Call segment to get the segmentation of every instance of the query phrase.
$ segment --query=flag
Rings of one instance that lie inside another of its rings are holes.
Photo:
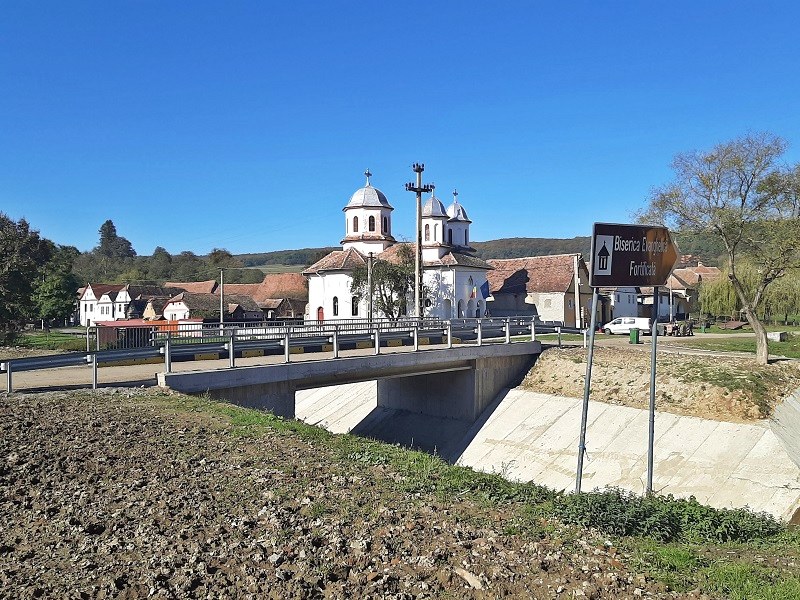
[[[477,297],[477,289],[474,285],[473,287],[470,295],[470,299],[473,299]]]
[[[484,300],[490,296],[490,292],[489,285],[488,281],[485,281],[480,287],[481,294]]]

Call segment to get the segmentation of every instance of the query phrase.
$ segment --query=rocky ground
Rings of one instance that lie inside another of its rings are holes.
[[[524,598],[590,598],[685,597],[630,571],[630,558],[597,533],[575,531],[552,522],[520,531],[513,507],[499,511],[488,503],[462,497],[442,498],[427,492],[408,493],[405,477],[379,461],[337,454],[321,432],[318,439],[275,428],[251,437],[236,435],[230,419],[218,411],[197,410],[196,402],[150,390],[105,389],[97,392],[64,392],[0,395],[0,595],[6,598]]]
[[[800,385],[800,363],[793,361],[774,362],[766,366],[758,366],[752,357],[665,352],[659,352],[657,359],[656,395],[657,409],[672,413],[733,422],[746,422],[768,417],[775,405]],[[646,347],[606,346],[594,348],[590,399],[599,401],[640,408],[649,406],[650,386],[650,354]],[[534,391],[583,398],[587,351],[580,347],[546,349],[522,385]]]

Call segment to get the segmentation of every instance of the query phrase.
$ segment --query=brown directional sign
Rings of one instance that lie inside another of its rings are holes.
[[[592,287],[613,287],[632,286],[636,287],[665,285],[678,259],[677,247],[673,241],[667,228],[651,226],[595,223],[592,238],[591,272],[590,283]]]

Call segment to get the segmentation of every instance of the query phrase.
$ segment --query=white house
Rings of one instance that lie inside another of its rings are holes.
[[[101,321],[113,320],[113,317],[101,312],[99,304],[103,296],[111,292],[116,293],[122,286],[118,285],[100,284],[87,284],[82,293],[78,301],[79,309],[79,321],[82,326],[90,326],[96,322]],[[104,301],[103,311],[110,301],[110,297]]]
[[[366,185],[355,192],[345,207],[345,236],[342,240],[342,250],[333,251],[302,272],[309,280],[308,316],[312,319],[322,320],[366,318],[369,304],[368,299],[354,296],[350,289],[352,271],[357,267],[367,265],[370,254],[377,260],[397,261],[400,248],[392,234],[392,207],[384,194],[370,183],[371,174],[367,171]],[[464,208],[457,200],[457,192],[454,192],[454,201],[446,210],[440,200],[433,195],[425,201],[421,214],[423,231],[422,248],[423,283],[430,292],[423,316],[443,318],[483,316],[486,308],[485,298],[488,294],[486,274],[492,267],[484,261],[473,256],[475,250],[469,246],[469,227],[471,223]]]

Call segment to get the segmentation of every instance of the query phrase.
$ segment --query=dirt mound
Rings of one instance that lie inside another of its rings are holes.
[[[800,386],[800,369],[795,362],[782,362],[759,367],[751,358],[728,357],[661,352],[657,356],[656,381],[656,395],[657,409],[677,414],[734,422],[747,422],[767,417],[778,402]],[[650,383],[650,353],[641,350],[622,347],[596,347],[594,354],[590,399],[644,409],[649,405]],[[539,392],[583,398],[587,351],[582,348],[550,348],[543,353],[523,383],[523,387]]]
[[[230,418],[196,411],[199,401],[147,391],[105,390],[98,392],[0,395],[0,588],[11,597],[130,598],[439,598],[568,598],[684,597],[625,570],[629,558],[593,533],[579,535],[553,522],[536,532],[516,532],[512,516],[468,498],[440,498],[430,493],[403,493],[403,476],[384,465],[338,455],[323,441],[305,439],[289,431],[271,430],[252,438],[236,436]]]

